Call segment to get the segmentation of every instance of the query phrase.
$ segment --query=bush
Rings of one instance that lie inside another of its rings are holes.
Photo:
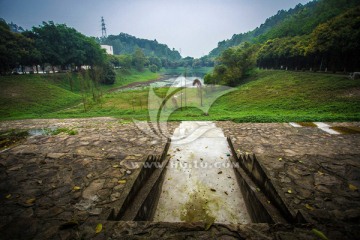
[[[151,64],[149,68],[150,70],[150,71],[154,73],[158,71],[158,67],[154,64],[152,64],[152,66]]]
[[[114,84],[115,80],[116,74],[111,64],[107,63],[109,64],[105,64],[103,68],[103,75],[101,81],[101,83],[109,85]]]

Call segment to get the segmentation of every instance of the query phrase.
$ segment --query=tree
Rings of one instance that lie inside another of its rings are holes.
[[[140,48],[137,48],[134,53],[132,59],[133,59],[133,63],[135,67],[138,71],[143,71],[146,62],[146,58],[143,52]]]
[[[43,62],[49,63],[53,66],[61,66],[63,69],[67,66],[74,65],[78,66],[83,65],[88,65],[92,66],[103,63],[105,60],[105,53],[96,42],[95,39],[87,37],[73,29],[68,27],[64,24],[55,24],[51,21],[47,23],[44,21],[42,26],[34,27],[32,31],[33,32],[32,36],[35,42],[36,48],[40,51],[43,58]]]
[[[205,77],[206,83],[221,84],[231,86],[235,86],[238,84],[242,77],[248,74],[250,70],[254,68],[256,64],[256,59],[258,47],[256,45],[252,45],[248,43],[244,43],[236,47],[229,48],[224,51],[218,59],[219,65],[215,66],[213,73]]]

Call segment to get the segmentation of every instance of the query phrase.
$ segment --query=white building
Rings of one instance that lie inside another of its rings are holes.
[[[112,55],[113,55],[113,47],[109,45],[101,45],[101,48],[106,50],[106,53]]]

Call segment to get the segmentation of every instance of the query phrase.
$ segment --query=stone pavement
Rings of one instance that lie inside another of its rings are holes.
[[[256,224],[228,226],[224,225],[214,225],[207,231],[195,224],[176,228],[167,224],[132,222],[114,222],[106,221],[111,209],[116,206],[125,184],[134,176],[138,166],[148,154],[160,154],[167,140],[148,136],[139,130],[131,123],[122,123],[119,119],[107,118],[88,118],[90,119],[42,120],[28,120],[0,122],[0,131],[15,129],[34,129],[54,127],[64,127],[77,130],[79,134],[71,135],[64,133],[53,136],[31,136],[6,151],[0,153],[0,239],[132,239],[172,237],[171,239],[220,237],[230,239],[317,239],[310,228]],[[319,129],[309,127],[295,128],[286,123],[250,123],[216,122],[217,126],[223,129],[226,136],[230,136],[238,153],[255,153],[260,162],[264,166],[286,203],[293,211],[302,210],[309,221],[331,239],[355,239],[359,237],[360,205],[360,161],[360,134],[338,135],[331,135]],[[360,126],[360,123],[328,123],[333,126]],[[176,122],[167,123],[171,133],[180,124]],[[103,223],[103,230],[98,234],[94,233],[98,223]]]
[[[79,237],[69,230],[91,219],[106,219],[122,193],[122,189],[139,165],[149,154],[161,154],[167,139],[151,138],[139,130],[131,123],[122,123],[118,120],[110,118],[94,118],[92,119],[41,120],[8,121],[0,123],[0,131],[12,129],[37,129],[54,127],[74,129],[79,133],[75,135],[62,134],[51,136],[31,136],[16,146],[0,154],[0,239],[43,239],[56,238],[65,239]],[[179,123],[169,123],[169,128],[173,130]],[[59,227],[64,230],[59,232]]]
[[[267,171],[268,175],[278,188],[286,204],[294,211],[301,210],[308,216],[310,221],[325,224],[345,223],[360,224],[360,194],[358,188],[360,188],[360,134],[351,134],[331,135],[318,128],[309,127],[295,128],[286,123],[251,123],[237,124],[230,122],[217,122],[218,126],[224,129],[225,135],[229,136],[238,152],[251,154],[255,153],[259,161]],[[360,123],[327,123],[331,126],[352,126],[359,127]]]

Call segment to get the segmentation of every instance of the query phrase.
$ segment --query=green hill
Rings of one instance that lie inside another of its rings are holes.
[[[236,46],[244,42],[258,43],[262,43],[270,39],[287,37],[300,36],[310,34],[318,25],[327,21],[342,13],[360,4],[358,0],[315,0],[304,5],[299,4],[294,8],[287,10],[281,10],[275,15],[267,19],[265,23],[253,30],[246,33],[234,34],[231,39],[225,40],[218,43],[218,46],[209,53],[209,57],[217,57],[226,49],[230,47]]]
[[[145,55],[150,56],[155,56],[159,58],[163,58],[174,61],[176,60],[180,60],[181,56],[179,52],[174,49],[171,49],[165,44],[158,43],[156,39],[154,40],[140,39],[125,33],[121,33],[118,35],[111,35],[106,38],[100,40],[102,44],[112,45],[114,50],[114,54],[131,54],[138,48],[142,49]]]

